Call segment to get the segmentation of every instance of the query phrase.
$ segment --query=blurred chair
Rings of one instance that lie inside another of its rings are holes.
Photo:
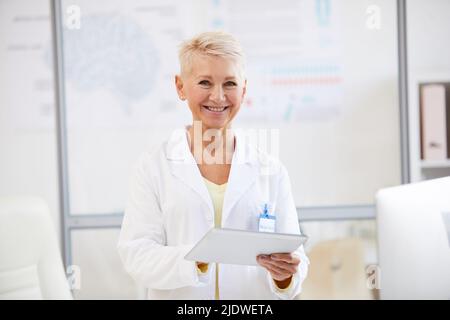
[[[308,276],[303,284],[303,290],[298,299],[373,299],[371,292],[366,283],[367,275],[366,277],[364,258],[364,250],[362,240],[355,238],[345,238],[345,239],[326,241],[315,245],[308,254],[310,261]]]
[[[55,230],[46,204],[42,199],[35,197],[0,197],[0,299],[72,299],[71,293],[62,262]]]

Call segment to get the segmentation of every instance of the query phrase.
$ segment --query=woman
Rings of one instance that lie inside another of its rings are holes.
[[[279,253],[255,257],[260,266],[219,265],[188,261],[183,258],[210,228],[219,227],[257,231],[263,204],[276,219],[276,225],[269,231],[300,234],[299,226],[286,169],[280,162],[246,143],[243,136],[231,129],[232,121],[238,112],[246,92],[242,51],[238,43],[231,35],[221,32],[206,32],[183,43],[179,53],[181,72],[174,78],[180,100],[186,100],[192,113],[193,124],[182,130],[178,130],[157,150],[144,154],[138,163],[132,184],[119,240],[118,249],[126,270],[136,281],[148,289],[148,298],[156,299],[293,299],[301,290],[301,283],[306,277],[308,262],[302,247],[291,253]]]

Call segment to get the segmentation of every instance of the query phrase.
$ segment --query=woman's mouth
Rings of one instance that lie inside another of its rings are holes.
[[[202,105],[204,106],[201,106],[210,112],[217,113],[219,114],[225,111],[225,110],[229,108],[229,106],[225,106],[217,107]]]

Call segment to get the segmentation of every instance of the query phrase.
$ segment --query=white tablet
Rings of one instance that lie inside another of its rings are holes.
[[[208,263],[213,262],[228,264],[249,265],[257,265],[256,258],[258,254],[284,253],[293,252],[306,242],[307,237],[303,235],[259,232],[220,228],[213,228],[201,239],[185,257],[185,259],[195,261]]]

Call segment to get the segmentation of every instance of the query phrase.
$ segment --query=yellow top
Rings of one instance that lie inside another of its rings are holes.
[[[205,183],[211,197],[213,204],[215,217],[214,215],[214,222],[216,229],[221,227],[222,214],[223,202],[227,183],[220,185],[218,185],[204,178]],[[216,280],[215,299],[219,301],[219,288],[218,271],[220,265],[216,264]]]
[[[215,216],[214,223],[215,221],[215,227],[220,229],[221,225],[222,211],[224,197],[227,184],[227,183],[220,185],[218,185],[204,178],[205,183],[211,197],[213,203]]]

